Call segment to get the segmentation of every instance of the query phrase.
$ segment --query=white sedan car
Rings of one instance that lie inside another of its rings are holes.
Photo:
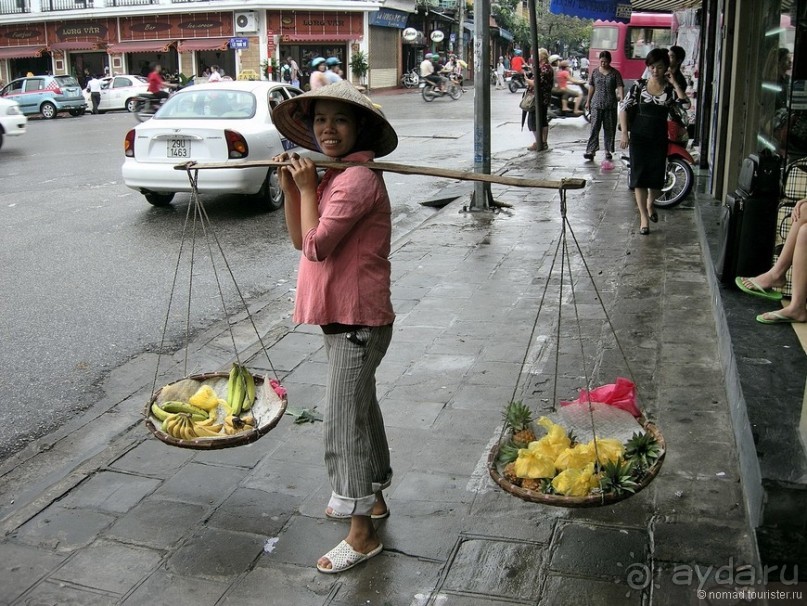
[[[178,91],[166,100],[154,116],[128,132],[124,142],[125,157],[122,174],[125,185],[144,194],[147,201],[156,206],[169,205],[176,192],[192,192],[187,172],[174,167],[191,160],[203,163],[230,163],[234,165],[247,161],[268,160],[285,150],[296,149],[295,144],[281,136],[272,123],[271,109],[283,100],[301,94],[302,90],[283,83],[267,81],[223,81],[210,84],[198,84]],[[283,200],[275,169],[264,167],[204,169],[198,171],[197,189],[199,193],[254,195],[271,210],[282,208]]]
[[[98,110],[102,112],[113,110],[126,110],[133,113],[135,106],[135,101],[138,95],[146,93],[148,89],[147,79],[139,75],[116,75],[101,78],[102,84],[101,96]],[[92,107],[91,95],[85,88],[84,93],[88,108]]]
[[[27,118],[22,112],[17,102],[13,100],[0,98],[0,147],[2,147],[4,136],[17,136],[26,133]]]

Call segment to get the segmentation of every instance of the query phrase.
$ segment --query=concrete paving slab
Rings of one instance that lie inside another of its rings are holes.
[[[181,576],[191,576],[224,581],[231,579],[250,568],[263,551],[267,536],[235,532],[208,527],[195,530],[180,547],[169,556],[166,562],[167,570]]]
[[[17,541],[36,547],[42,547],[58,553],[69,553],[86,546],[93,542],[100,532],[114,523],[116,518],[108,512],[103,512],[91,510],[67,509],[58,504],[54,504],[44,510],[39,514],[19,528],[13,535]]]
[[[293,514],[298,510],[299,500],[293,497],[276,493],[271,494],[258,490],[239,488],[225,501],[216,510],[206,522],[208,526],[221,529],[242,532],[271,537],[277,536]]]
[[[211,506],[219,503],[230,494],[246,475],[247,471],[243,468],[221,467],[191,462],[179,468],[175,475],[164,482],[153,494],[154,498]]]
[[[242,487],[258,490],[268,493],[277,493],[301,499],[306,497],[321,484],[327,481],[327,475],[322,462],[316,465],[308,465],[290,461],[280,462],[276,460],[267,459],[260,463],[250,475],[242,482]]]
[[[705,566],[713,566],[718,567],[726,565],[730,562],[737,566],[754,564],[754,538],[741,524],[734,523],[730,520],[689,519],[678,516],[655,520],[652,528],[654,536],[654,556],[656,561],[667,562],[701,563]]]
[[[78,552],[61,567],[49,576],[50,580],[70,583],[102,591],[123,595],[133,588],[155,568],[162,559],[163,554],[159,551],[142,547],[138,547],[101,539]]]
[[[584,578],[578,578],[549,574],[546,578],[541,591],[540,606],[610,606],[616,604],[627,606],[639,606],[644,604],[642,591],[630,588],[624,582],[616,583]]]
[[[645,528],[617,528],[580,523],[569,523],[560,526],[552,544],[552,554],[549,560],[549,569],[556,573],[565,573],[573,576],[615,581],[625,579],[626,571],[632,564],[645,562],[650,551],[650,538]]]
[[[155,438],[145,438],[143,441],[114,461],[110,463],[110,469],[139,475],[165,479],[173,475],[177,469],[189,461],[194,457],[194,451],[189,449],[182,449],[170,446]]]
[[[90,588],[76,586],[69,583],[46,580],[38,584],[17,603],[26,605],[57,604],[61,606],[108,606],[117,602],[119,594],[94,590]]]
[[[2,600],[6,603],[11,603],[32,585],[58,567],[66,558],[67,554],[58,554],[49,549],[35,548],[6,541],[0,547],[0,587],[2,587]]]
[[[268,595],[279,604],[306,606],[320,606],[326,604],[333,604],[334,595],[337,595],[342,584],[341,578],[319,573],[314,566],[299,566],[278,562],[269,567],[257,567],[249,572],[227,592],[220,603],[229,606],[267,606]]]
[[[90,508],[112,513],[124,513],[129,510],[147,495],[151,493],[159,487],[161,482],[157,479],[142,477],[110,471],[101,471],[68,493],[61,501],[61,506],[67,508]]]
[[[192,577],[186,577],[166,572],[162,569],[154,572],[140,585],[119,603],[125,606],[152,606],[158,604],[172,604],[178,606],[182,604],[193,604],[199,606],[212,606],[219,603],[222,596],[228,588],[230,584]]]
[[[162,550],[166,550],[178,544],[188,533],[202,524],[211,509],[201,505],[151,499],[145,499],[103,533],[104,537],[126,543],[137,544]]]

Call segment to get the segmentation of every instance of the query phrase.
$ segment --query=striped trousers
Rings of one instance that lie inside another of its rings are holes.
[[[388,444],[382,415],[376,393],[375,373],[389,346],[392,334],[392,325],[363,328],[351,333],[324,334],[328,368],[326,395],[327,407],[324,418],[325,462],[332,489],[332,495],[328,505],[337,513],[355,515],[370,515],[375,499],[375,493],[390,486],[392,474]]]
[[[601,127],[603,131],[604,149],[606,152],[613,153],[617,123],[617,107],[597,108],[591,107],[591,119],[590,136],[586,148],[586,153],[595,153],[599,148],[599,134]]]

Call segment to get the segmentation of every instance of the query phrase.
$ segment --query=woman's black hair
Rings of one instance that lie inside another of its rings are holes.
[[[669,48],[669,52],[671,52],[675,55],[676,59],[679,64],[683,62],[686,56],[685,50],[680,46],[674,45]]]
[[[611,62],[612,58],[611,53],[607,50],[603,50],[599,53],[598,58],[601,59],[605,59],[609,62]]]
[[[668,50],[665,48],[654,48],[647,54],[645,62],[648,67],[660,61],[664,64],[665,68],[669,68],[670,63],[669,58]]]

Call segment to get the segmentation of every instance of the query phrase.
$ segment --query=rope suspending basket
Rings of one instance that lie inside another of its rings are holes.
[[[158,355],[151,396],[144,409],[146,428],[165,444],[185,448],[211,450],[245,445],[258,440],[276,426],[286,411],[287,403],[286,389],[282,387],[258,329],[198,193],[196,171],[187,170],[193,193],[185,218]],[[197,244],[200,239],[204,242],[204,249],[212,267],[212,272],[227,325],[236,361],[228,371],[189,373],[188,364],[194,271],[194,265],[200,253]],[[185,342],[182,378],[157,389],[160,373],[160,364],[170,322],[172,305],[176,296],[184,259],[188,268],[187,308],[185,312]],[[261,374],[245,367],[238,350],[220,273],[228,274],[265,357],[270,374]],[[223,267],[216,265],[217,257]]]
[[[501,434],[488,455],[487,464],[490,475],[497,485],[512,495],[527,501],[546,505],[571,508],[605,506],[621,501],[641,491],[659,474],[667,447],[660,431],[638,408],[635,381],[618,377],[615,383],[593,388],[586,362],[585,342],[573,279],[569,240],[570,235],[605,319],[605,324],[622,359],[628,375],[633,377],[625,352],[620,343],[610,317],[566,215],[566,190],[560,187],[561,231],[530,335],[530,346],[536,342],[536,333],[553,275],[558,283],[558,300],[554,339],[555,353],[551,398],[545,416],[536,419],[531,406],[516,397],[526,390],[520,385],[530,352],[529,347],[522,364],[522,372],[505,411]],[[574,401],[558,402],[558,385],[564,308],[573,310],[574,337],[580,344],[579,356],[582,363],[582,378],[587,386]],[[570,302],[564,302],[564,288],[568,282]]]

